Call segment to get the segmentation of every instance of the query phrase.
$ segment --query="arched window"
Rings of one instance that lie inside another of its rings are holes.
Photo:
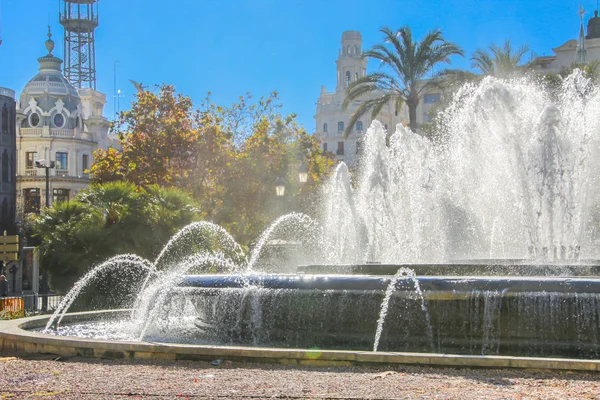
[[[346,71],[345,75],[346,77],[345,86],[348,87],[350,83],[350,79],[351,75],[350,71]]]
[[[357,121],[356,126],[356,131],[361,132],[363,131],[363,125],[362,121]]]
[[[7,183],[9,182],[9,156],[7,150],[4,150],[3,154],[2,155],[2,182]]]
[[[358,49],[357,45],[354,45],[353,52],[354,54],[358,54]]]
[[[350,54],[351,48],[351,47],[349,44],[347,47],[347,54]]]
[[[323,125],[323,132],[326,133],[328,132],[328,125],[329,124],[325,123]]]
[[[340,132],[344,130],[344,122],[340,121],[338,123],[337,129],[338,128],[337,130]]]
[[[2,202],[2,209],[1,211],[2,219],[6,225],[7,223],[8,225],[9,217],[9,209],[8,202],[6,198],[4,198]]]
[[[13,136],[15,135],[16,123],[14,126],[12,122],[8,125],[10,129],[9,134]],[[10,111],[9,121],[15,121],[15,110],[11,108]]]
[[[359,77],[358,73],[355,73],[355,81],[359,79]]]
[[[8,109],[5,103],[2,110],[2,117],[1,115],[2,123],[2,133],[4,134],[8,134],[9,132],[9,126]]]

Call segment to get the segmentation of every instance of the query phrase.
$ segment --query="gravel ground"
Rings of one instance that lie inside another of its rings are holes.
[[[485,399],[600,399],[600,374],[594,373],[476,369],[457,369],[403,366],[313,368],[264,364],[233,363],[226,361],[216,367],[207,362],[177,362],[97,360],[78,358],[65,359],[53,357],[22,358],[0,353],[0,398],[21,399],[117,399],[121,398],[176,399],[210,399],[214,398],[263,399],[269,398],[312,399]]]

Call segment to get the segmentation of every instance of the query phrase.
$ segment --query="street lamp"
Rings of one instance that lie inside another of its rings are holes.
[[[305,163],[302,163],[299,168],[298,177],[300,183],[306,183],[308,179],[308,168]]]
[[[275,184],[276,195],[279,197],[280,197],[284,196],[286,183],[285,179],[280,176],[275,180],[274,184]]]
[[[53,168],[55,168],[55,162],[51,160],[48,164],[44,159],[35,162],[35,167],[38,168],[43,168],[45,169],[45,173],[46,195],[46,207],[49,207],[50,200],[49,185],[49,170]]]

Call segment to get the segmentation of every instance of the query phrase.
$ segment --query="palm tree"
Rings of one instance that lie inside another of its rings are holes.
[[[435,30],[428,33],[422,41],[414,41],[410,27],[405,26],[394,32],[389,28],[385,27],[380,30],[384,35],[384,43],[376,45],[370,50],[364,53],[363,57],[379,60],[383,69],[360,78],[348,86],[343,106],[345,110],[352,102],[361,98],[367,97],[353,114],[345,131],[346,138],[360,117],[370,110],[372,118],[376,117],[384,106],[392,102],[397,113],[405,102],[409,110],[410,128],[415,133],[417,128],[417,107],[425,92],[434,85],[433,81],[425,78],[439,63],[450,63],[450,55],[463,55],[462,50],[456,45],[445,40],[440,30]]]
[[[502,48],[495,45],[490,46],[489,49],[477,49],[471,58],[473,68],[479,69],[485,75],[490,75],[500,77],[509,77],[519,72],[525,71],[530,68],[530,63],[521,64],[522,58],[529,50],[529,46],[523,46],[514,50],[509,39],[507,39]]]

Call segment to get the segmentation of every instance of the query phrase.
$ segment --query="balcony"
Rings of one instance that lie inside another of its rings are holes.
[[[55,169],[55,176],[60,177],[65,177],[69,176],[68,171],[67,169]]]
[[[75,131],[74,129],[54,128],[50,128],[50,136],[55,137],[71,138],[75,137]]]
[[[25,176],[29,177],[38,176],[38,169],[36,168],[26,168],[25,171]]]
[[[72,139],[72,138],[85,140],[89,141],[93,141],[93,134],[89,132],[83,132],[78,129],[56,128],[50,128],[46,127],[24,128],[20,128],[20,137],[26,137],[35,138],[46,137],[61,138]]]
[[[41,137],[43,132],[43,128],[21,128],[20,131],[20,135],[26,137]]]

